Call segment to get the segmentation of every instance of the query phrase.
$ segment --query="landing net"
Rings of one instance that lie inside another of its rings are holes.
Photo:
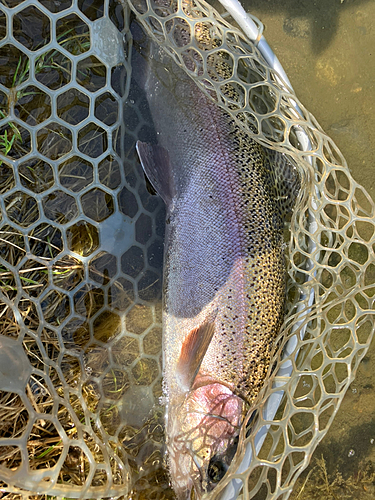
[[[1,490],[11,498],[48,496],[71,498],[174,498],[163,465],[163,408],[157,405],[161,394],[161,277],[164,210],[157,198],[148,194],[135,154],[134,142],[152,135],[143,92],[130,85],[131,67],[130,8],[148,35],[166,51],[218,105],[227,110],[253,138],[297,166],[303,183],[290,224],[287,316],[275,348],[270,373],[252,412],[252,424],[240,436],[239,450],[226,476],[211,498],[286,499],[297,478],[328,429],[370,343],[374,327],[375,264],[374,205],[365,190],[354,181],[339,150],[295,96],[286,82],[267,64],[253,41],[204,1],[135,0],[123,7],[115,2],[4,0],[0,8],[0,267],[0,313],[2,329],[0,337],[0,470]],[[277,395],[281,404],[270,413],[271,398]],[[30,23],[37,23],[38,29],[29,30]]]

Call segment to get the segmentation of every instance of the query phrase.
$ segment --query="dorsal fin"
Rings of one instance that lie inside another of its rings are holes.
[[[210,322],[206,322],[190,331],[183,343],[181,350],[180,356],[177,363],[177,373],[176,375],[182,388],[187,391],[192,387],[195,379],[213,336],[215,329],[215,323],[211,321]]]
[[[142,167],[151,184],[167,205],[171,203],[176,194],[171,164],[169,154],[167,150],[161,146],[149,144],[137,140],[136,148]]]

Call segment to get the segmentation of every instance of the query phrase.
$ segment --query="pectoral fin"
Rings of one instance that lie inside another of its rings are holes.
[[[137,141],[136,148],[142,167],[146,175],[154,189],[162,198],[167,205],[169,205],[176,194],[171,164],[169,154],[167,150],[161,146],[149,144],[139,141]]]
[[[182,388],[187,391],[191,389],[202,362],[213,336],[215,328],[214,322],[206,322],[190,331],[183,343],[179,359],[177,363],[177,378]]]

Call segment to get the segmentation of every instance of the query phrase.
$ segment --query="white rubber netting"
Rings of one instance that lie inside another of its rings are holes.
[[[243,426],[237,454],[226,476],[209,498],[237,498],[263,500],[287,498],[299,473],[306,467],[315,448],[327,431],[369,345],[374,328],[375,267],[374,263],[375,235],[374,204],[364,189],[353,180],[342,155],[314,118],[299,101],[283,78],[268,65],[254,43],[210,5],[202,1],[133,1],[131,7],[146,33],[168,53],[192,78],[199,88],[233,116],[255,140],[264,146],[284,154],[285,160],[294,163],[300,172],[302,185],[290,225],[290,241],[287,255],[289,269],[287,315],[275,347],[268,378],[254,408],[247,417],[252,423]]]
[[[164,208],[158,199],[149,195],[135,153],[135,140],[147,135],[149,116],[141,111],[142,95],[134,90],[129,93],[131,69],[128,15],[119,3],[106,1],[32,1],[6,0],[0,6],[0,322],[0,487],[4,494],[13,497],[36,495],[91,498],[127,495],[140,476],[152,474],[154,482],[158,479],[163,434],[160,424],[161,414],[154,406],[161,394],[160,344],[161,340],[161,275]]]
[[[0,485],[5,497],[126,498],[139,499],[174,498],[163,465],[163,409],[157,405],[161,392],[161,277],[164,210],[158,199],[148,194],[135,154],[135,140],[147,140],[152,134],[145,95],[131,83],[131,41],[128,28],[130,8],[149,36],[164,48],[205,93],[230,112],[259,144],[283,154],[298,167],[303,183],[290,226],[288,314],[275,349],[269,376],[252,412],[252,424],[243,427],[238,452],[228,473],[212,494],[212,498],[286,499],[296,479],[327,430],[372,338],[374,320],[375,266],[374,205],[364,189],[353,180],[341,154],[281,78],[267,64],[253,42],[206,3],[162,0],[130,2],[125,8],[108,0],[82,1],[4,0],[0,7],[0,314],[2,328],[0,339]]]

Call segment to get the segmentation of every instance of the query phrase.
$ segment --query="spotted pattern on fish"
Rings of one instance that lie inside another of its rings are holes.
[[[232,148],[229,154],[232,156],[229,167],[234,169],[232,189],[237,201],[235,209],[241,231],[237,260],[241,262],[242,285],[245,298],[245,310],[241,310],[241,304],[233,304],[234,291],[229,288],[227,297],[222,297],[221,301],[226,311],[220,315],[219,331],[214,340],[219,348],[211,347],[216,353],[216,358],[211,364],[208,358],[202,364],[201,372],[208,373],[215,366],[216,379],[228,386],[239,396],[250,403],[254,400],[262,386],[268,370],[273,341],[277,334],[283,320],[285,293],[285,265],[283,253],[283,222],[268,189],[268,173],[265,168],[264,150],[223,113],[223,120],[227,120],[228,127],[231,131],[228,135]],[[237,331],[241,314],[244,319],[244,332]],[[241,338],[241,345],[234,341],[236,337]]]

